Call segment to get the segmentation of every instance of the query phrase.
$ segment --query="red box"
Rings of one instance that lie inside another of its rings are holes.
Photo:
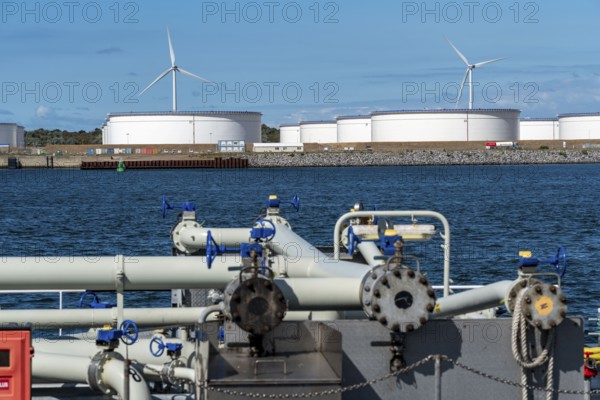
[[[25,400],[31,399],[31,362],[33,354],[33,349],[31,345],[31,332],[28,330],[0,330],[0,399]]]

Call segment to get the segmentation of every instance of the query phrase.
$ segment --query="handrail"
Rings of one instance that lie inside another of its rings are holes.
[[[442,247],[444,251],[444,261],[443,292],[444,298],[450,294],[450,228],[448,220],[440,213],[432,211],[417,210],[413,211],[360,211],[350,212],[343,215],[337,220],[334,230],[333,244],[334,246],[334,253],[333,258],[338,261],[340,257],[340,247],[341,225],[347,220],[355,218],[366,217],[429,217],[438,219],[443,224],[444,232],[440,234],[444,241]]]

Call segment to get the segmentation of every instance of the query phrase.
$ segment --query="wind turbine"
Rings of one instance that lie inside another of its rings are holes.
[[[181,72],[185,75],[207,82],[211,82],[210,81],[183,69],[177,66],[175,60],[175,55],[172,44],[170,33],[167,27],[167,32],[170,52],[171,62],[171,67],[159,76],[139,94],[142,95],[158,82],[170,73],[172,73],[173,108],[173,112],[177,112],[177,93],[176,76],[177,72]]]
[[[505,59],[506,58],[499,58],[486,61],[474,64],[470,64],[466,57],[456,48],[448,38],[446,39],[450,45],[465,64],[467,68],[466,72],[462,81],[456,104],[457,107],[461,98],[464,87],[467,77],[469,77],[470,94],[469,101],[469,109],[473,109],[473,100],[474,96],[473,83],[473,71],[475,68],[479,68],[485,65]]]

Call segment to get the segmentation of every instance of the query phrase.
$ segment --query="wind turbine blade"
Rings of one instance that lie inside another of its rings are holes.
[[[203,81],[211,83],[209,82],[212,82],[204,78],[194,74],[181,68],[178,68],[178,70],[182,73],[186,75]]]
[[[466,72],[461,84],[457,99],[456,103],[456,107],[457,107],[461,98],[465,83],[467,79],[469,73],[469,69],[467,68]]]
[[[454,46],[450,40],[446,37],[446,39],[450,45],[461,59],[462,59],[465,64],[465,65],[469,66],[470,65],[466,57]]]
[[[172,65],[173,68],[175,65],[175,55],[173,47],[169,29],[167,28],[168,40],[169,44],[170,54]]]
[[[478,68],[488,64],[492,63],[506,59],[507,58],[499,58],[491,60],[490,60],[478,63],[473,66],[474,68]]]
[[[170,68],[163,73],[157,78],[141,92],[140,92],[139,96],[143,95],[147,90],[148,90],[155,84],[166,76],[172,71],[173,71],[173,68]]]

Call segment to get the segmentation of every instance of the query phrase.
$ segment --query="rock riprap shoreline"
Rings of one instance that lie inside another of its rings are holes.
[[[535,164],[565,164],[600,163],[600,150],[480,150],[458,151],[428,150],[412,150],[414,151],[390,152],[333,152],[311,153],[271,153],[251,154],[246,156],[249,160],[249,166],[254,168],[325,167],[362,166],[451,165],[490,165]]]

